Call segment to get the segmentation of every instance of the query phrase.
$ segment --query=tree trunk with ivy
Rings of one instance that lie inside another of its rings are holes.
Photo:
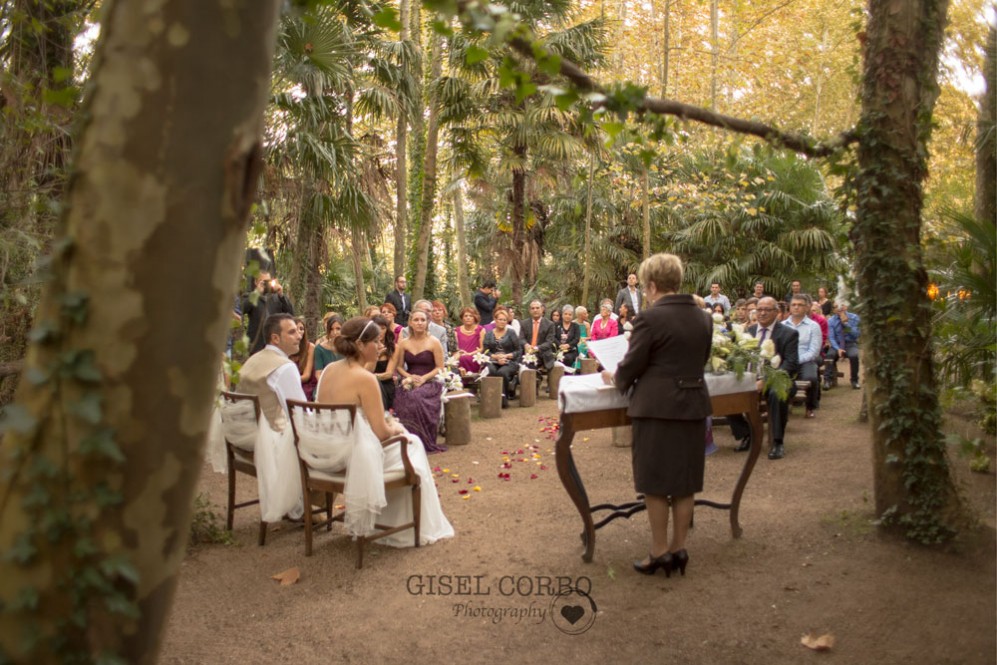
[[[0,575],[0,661],[154,663],[185,552],[193,497],[203,458],[203,447],[243,251],[247,221],[260,169],[262,114],[270,90],[270,70],[280,3],[275,0],[228,6],[196,0],[170,0],[156,5],[108,0],[73,174],[41,304],[16,402],[6,413],[0,471]]]
[[[511,212],[512,242],[510,269],[512,297],[512,302],[520,308],[522,304],[522,299],[524,268],[523,252],[525,244],[526,179],[527,149],[525,145],[517,144],[513,149],[516,164],[512,170]]]
[[[858,159],[856,220],[852,233],[856,256],[857,287],[861,298],[863,363],[873,440],[876,513],[885,525],[900,529],[907,537],[926,543],[941,542],[953,536],[959,506],[947,463],[932,355],[930,309],[920,241],[923,183],[927,175],[926,157],[933,108],[938,94],[937,71],[948,0],[914,0],[894,2],[871,1],[865,38],[864,69]]]

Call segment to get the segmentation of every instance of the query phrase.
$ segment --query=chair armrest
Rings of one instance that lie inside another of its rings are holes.
[[[418,475],[415,473],[408,455],[407,450],[408,437],[405,435],[395,435],[385,440],[381,441],[382,448],[386,447],[397,442],[400,444],[401,454],[403,464],[407,478],[418,480]]]

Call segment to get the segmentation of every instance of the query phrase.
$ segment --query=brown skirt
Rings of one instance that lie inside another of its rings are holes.
[[[702,492],[705,468],[705,444],[706,420],[670,420],[651,418],[632,418],[633,439],[632,450],[632,460],[635,488],[637,492],[651,495],[681,497]]]

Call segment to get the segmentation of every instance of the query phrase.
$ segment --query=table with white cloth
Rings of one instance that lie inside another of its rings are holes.
[[[606,503],[591,505],[572,455],[572,444],[576,432],[603,428],[628,426],[631,422],[627,413],[628,399],[614,387],[605,385],[600,374],[563,377],[559,389],[560,429],[556,444],[556,458],[559,477],[569,496],[574,503],[583,521],[582,539],[585,550],[582,556],[584,561],[591,562],[594,554],[596,529],[620,517],[628,518],[646,508],[642,496],[635,501],[619,505]],[[705,499],[696,499],[695,504],[729,511],[732,536],[737,539],[742,532],[738,519],[740,501],[746,485],[761,451],[762,425],[759,409],[759,396],[754,375],[746,374],[739,381],[733,373],[718,375],[707,375],[706,380],[711,399],[713,416],[746,414],[751,430],[751,447],[729,503],[721,503]],[[597,523],[593,520],[593,513],[607,510],[611,512]]]

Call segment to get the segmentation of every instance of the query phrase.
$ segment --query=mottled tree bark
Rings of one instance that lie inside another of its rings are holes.
[[[228,3],[205,0],[168,0],[158,3],[108,1],[73,176],[69,184],[61,231],[26,364],[24,381],[6,421],[0,469],[0,551],[14,554],[0,559],[0,660],[40,663],[115,654],[127,663],[154,663],[185,549],[192,503],[244,245],[246,225],[259,173],[262,115],[267,97],[279,2]]]
[[[429,247],[431,241],[437,176],[437,165],[439,126],[439,103],[433,87],[440,77],[442,70],[442,37],[434,32],[431,36],[429,84],[430,88],[429,103],[429,114],[422,183],[422,201],[420,209],[420,224],[415,249],[417,260],[412,296],[414,301],[425,297],[425,290],[428,269]]]
[[[888,524],[900,525],[908,536],[924,541],[943,540],[951,534],[946,524],[956,501],[940,432],[940,415],[931,349],[931,311],[926,292],[927,279],[920,242],[921,214],[932,111],[938,94],[937,71],[948,0],[910,0],[903,2],[871,1],[865,39],[864,70],[858,158],[856,222],[852,232],[856,258],[857,287],[861,298],[863,362],[873,440],[876,512]]]

